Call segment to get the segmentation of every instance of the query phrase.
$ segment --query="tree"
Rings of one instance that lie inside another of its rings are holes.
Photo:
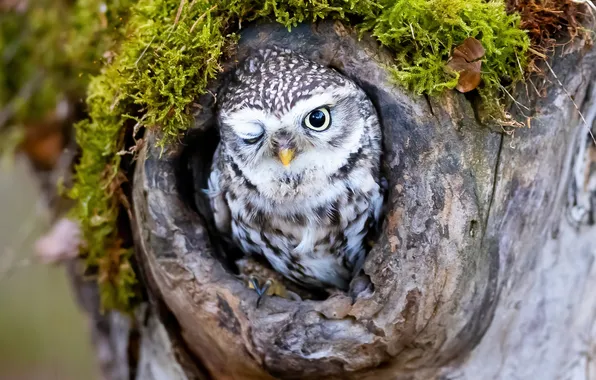
[[[282,26],[259,24],[247,28],[238,46],[237,60],[249,55],[251,50],[274,43],[336,68],[356,81],[367,92],[377,107],[384,129],[385,170],[389,184],[388,207],[382,235],[369,255],[364,269],[374,286],[374,292],[355,300],[339,294],[322,301],[292,301],[272,296],[255,309],[256,294],[237,279],[216,254],[218,248],[201,213],[192,207],[191,167],[199,177],[213,148],[210,94],[198,100],[202,107],[184,142],[168,144],[163,152],[156,145],[160,131],[146,130],[136,164],[131,196],[130,223],[146,301],[130,319],[116,310],[101,314],[96,285],[81,278],[76,260],[68,265],[80,300],[94,322],[94,339],[106,379],[243,379],[280,378],[471,379],[558,378],[589,379],[596,376],[595,314],[596,301],[589,290],[596,288],[596,231],[594,226],[596,191],[596,147],[591,134],[596,118],[595,51],[578,39],[544,66],[545,76],[533,79],[536,87],[522,84],[511,110],[512,120],[527,118],[527,127],[492,130],[478,121],[473,97],[449,91],[438,97],[414,96],[393,83],[386,68],[392,57],[370,37],[361,38],[339,23],[321,22],[313,26],[302,25],[289,32]]]

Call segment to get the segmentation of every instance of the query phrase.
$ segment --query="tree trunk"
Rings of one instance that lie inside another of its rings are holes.
[[[533,85],[521,86],[513,112],[515,118],[528,118],[527,127],[506,132],[492,130],[480,124],[468,96],[452,91],[436,98],[412,96],[394,84],[386,67],[393,57],[370,37],[362,37],[340,23],[324,22],[296,27],[290,31],[273,24],[252,25],[243,32],[235,59],[242,60],[254,50],[274,44],[300,53],[308,58],[333,67],[357,82],[368,94],[378,110],[384,133],[384,171],[389,183],[388,205],[382,233],[367,259],[364,270],[375,290],[354,300],[338,293],[325,300],[293,301],[271,296],[256,309],[256,293],[235,277],[225,263],[200,202],[194,207],[192,182],[201,182],[206,160],[214,148],[211,94],[197,100],[203,107],[185,141],[167,146],[163,152],[154,146],[160,132],[148,129],[136,165],[133,188],[131,224],[136,244],[136,259],[148,299],[130,320],[117,313],[100,315],[95,292],[83,291],[93,284],[77,287],[97,327],[95,343],[102,354],[106,379],[255,379],[278,378],[383,379],[595,379],[596,298],[590,292],[596,288],[596,227],[596,148],[588,132],[596,121],[596,51],[577,41],[555,56],[544,78],[533,78],[536,88],[547,90],[542,98]],[[234,65],[230,62],[212,88],[215,93]],[[73,278],[83,282],[73,270]]]

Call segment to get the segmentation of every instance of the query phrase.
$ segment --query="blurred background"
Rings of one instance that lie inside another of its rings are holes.
[[[84,115],[84,99],[89,78],[98,72],[104,60],[103,56],[115,42],[111,35],[116,25],[107,25],[105,0],[77,2],[66,0],[0,0],[0,379],[94,380],[99,378],[86,317],[78,307],[64,268],[56,265],[45,265],[35,262],[33,248],[37,239],[49,229],[51,215],[44,207],[31,165],[35,166],[36,174],[54,172],[70,137],[73,123]],[[27,155],[30,161],[14,159],[15,149]],[[45,185],[56,189],[57,180],[51,180]]]
[[[0,380],[58,379],[63,380],[98,379],[86,318],[77,306],[63,267],[23,262],[34,256],[33,246],[37,238],[49,228],[49,217],[41,206],[37,187],[26,163],[21,161],[3,160],[0,164]]]

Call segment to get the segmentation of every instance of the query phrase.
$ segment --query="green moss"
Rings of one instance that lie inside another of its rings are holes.
[[[87,112],[90,118],[76,124],[76,136],[83,153],[76,168],[76,182],[68,194],[78,202],[73,212],[81,222],[87,244],[86,255],[89,266],[98,268],[102,299],[106,307],[127,308],[133,295],[134,275],[129,262],[131,251],[121,246],[116,223],[122,210],[119,199],[122,195],[120,185],[125,174],[120,172],[121,156],[115,154],[123,148],[125,131],[135,120],[145,126],[161,128],[165,136],[163,143],[176,138],[189,127],[193,112],[193,100],[206,91],[207,83],[219,74],[221,57],[236,40],[239,26],[255,19],[270,18],[290,28],[300,23],[326,18],[338,18],[370,32],[382,43],[395,51],[395,64],[391,69],[397,82],[416,93],[437,94],[456,85],[457,77],[445,71],[445,65],[454,47],[468,37],[477,37],[486,49],[483,65],[483,98],[496,104],[499,94],[498,89],[503,80],[510,82],[521,79],[528,39],[519,28],[517,16],[506,14],[503,1],[469,0],[312,0],[308,1],[288,0],[117,0],[78,0],[64,14],[29,13],[29,20],[42,18],[36,25],[52,24],[63,18],[65,29],[48,31],[52,38],[46,52],[55,60],[43,66],[66,75],[56,77],[44,93],[49,94],[67,79],[78,78],[71,86],[76,89],[87,87]],[[6,72],[0,72],[0,80],[6,81]]]
[[[393,72],[396,80],[417,94],[435,95],[446,89],[453,89],[457,83],[457,77],[445,69],[445,65],[454,48],[469,36],[480,40],[486,52],[483,62],[482,75],[485,89],[495,94],[502,80],[515,81],[522,79],[529,39],[524,31],[519,29],[519,16],[506,14],[504,1],[466,0],[386,0],[382,2],[384,8],[377,19],[365,21],[364,26],[385,45],[394,48],[397,52]]]

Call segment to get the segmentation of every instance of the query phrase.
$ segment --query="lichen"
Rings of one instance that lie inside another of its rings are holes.
[[[117,222],[123,211],[121,182],[129,173],[122,173],[120,151],[124,148],[125,134],[135,122],[146,127],[162,129],[165,143],[179,137],[190,125],[194,109],[193,101],[206,91],[207,85],[221,71],[220,62],[237,40],[239,27],[257,19],[272,19],[290,28],[302,23],[327,18],[340,19],[372,34],[382,43],[395,51],[395,63],[391,69],[397,82],[416,93],[437,94],[456,85],[457,77],[445,70],[445,65],[454,47],[468,37],[474,37],[481,41],[487,53],[483,61],[483,98],[489,101],[499,98],[499,85],[521,79],[529,39],[519,28],[518,16],[507,14],[503,0],[270,0],[157,0],[119,1],[77,0],[66,28],[65,56],[87,88],[86,110],[89,117],[75,125],[76,137],[82,154],[76,167],[75,184],[68,194],[78,202],[72,213],[80,220],[87,243],[85,253],[88,265],[97,269],[104,307],[127,308],[133,296],[134,274],[130,263],[131,251],[121,243]]]

